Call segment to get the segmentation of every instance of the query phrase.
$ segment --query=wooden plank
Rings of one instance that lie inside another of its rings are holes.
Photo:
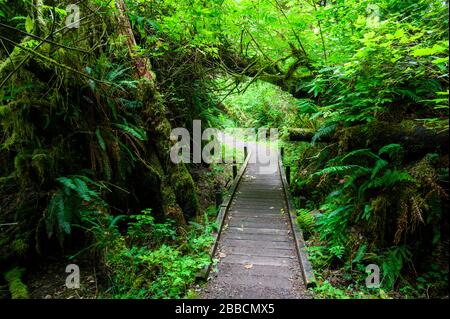
[[[224,238],[221,242],[221,247],[223,246],[236,247],[250,247],[254,248],[257,247],[261,247],[262,245],[260,240],[244,240],[237,238]],[[269,249],[271,248],[282,249],[292,249],[292,242],[290,241],[275,241],[273,242],[265,242],[263,246]]]
[[[285,229],[278,229],[264,228],[260,228],[246,227],[248,228],[242,227],[228,227],[228,232],[231,233],[240,233],[251,234],[272,235],[278,235],[287,236],[289,232]]]
[[[235,273],[233,276],[233,280],[241,286],[246,287],[252,287],[252,289],[261,289],[268,288],[283,289],[287,289],[293,285],[293,280],[288,276],[273,275],[269,275],[266,273],[257,274],[253,274],[253,269],[244,271],[236,269]],[[272,274],[279,273],[279,269],[277,272],[272,272]]]
[[[260,245],[262,245],[264,240],[264,242],[266,242],[270,241],[277,242],[289,242],[293,240],[288,237],[288,236],[279,235],[263,234],[250,234],[246,233],[228,232],[227,230],[223,236],[224,239],[234,239],[249,240],[253,240],[260,241]]]
[[[221,262],[226,263],[238,264],[247,265],[264,265],[268,266],[287,267],[291,267],[294,262],[295,264],[295,256],[289,257],[273,257],[257,256],[241,255],[229,254],[225,258],[221,259]],[[243,267],[243,271],[247,269]]]
[[[255,256],[278,257],[294,257],[292,247],[287,248],[283,249],[277,248],[269,248],[258,246],[260,247],[251,247],[231,246],[227,246],[221,248],[220,252],[227,254],[244,255]]]
[[[244,209],[234,210],[229,212],[231,218],[236,217],[247,217],[260,218],[258,217],[265,218],[263,217],[272,218],[279,218],[285,216],[280,211],[272,210],[251,209],[246,208],[248,209]]]
[[[264,209],[271,210],[276,210],[278,211],[285,208],[282,204],[275,202],[270,202],[264,203],[260,202],[256,203],[244,202],[234,202],[231,207],[237,210],[240,208],[260,209],[260,210]]]
[[[235,218],[237,219],[230,219],[229,224],[228,222],[229,227],[250,228],[264,228],[279,229],[284,230],[288,227],[287,226],[286,222],[277,220],[269,221],[260,221],[256,219],[251,220],[251,221],[239,219]]]
[[[233,280],[235,280],[235,274],[243,273],[249,276],[253,275],[254,276],[266,276],[269,274],[276,274],[278,278],[291,278],[293,273],[287,272],[281,272],[279,268],[276,266],[265,265],[261,265],[255,264],[251,269],[251,271],[244,272],[243,270],[247,270],[240,264],[226,263],[222,263],[218,265],[219,271],[228,274],[233,274]]]

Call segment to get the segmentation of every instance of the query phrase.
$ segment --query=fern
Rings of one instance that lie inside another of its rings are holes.
[[[359,168],[354,171],[348,176],[346,181],[344,185],[344,188],[347,188],[351,186],[354,187],[356,187],[356,180],[361,177],[370,173],[368,169],[364,168]]]
[[[131,124],[115,124],[115,126],[119,128],[123,131],[131,135],[141,141],[145,141],[147,140],[147,136],[145,130],[141,128],[134,126],[129,125]]]
[[[104,140],[99,129],[100,128],[97,128],[95,133],[100,146],[103,151],[106,151],[106,145]]]
[[[376,178],[370,181],[367,188],[374,188],[385,187],[383,188],[391,187],[397,184],[406,182],[409,183],[415,183],[416,181],[410,174],[404,171],[394,170],[387,170],[383,176],[381,177]]]
[[[299,99],[297,102],[298,108],[301,114],[314,114],[318,112],[319,111],[317,107],[314,102],[310,99]]]
[[[320,171],[315,173],[310,176],[315,177],[319,177],[326,174],[339,174],[344,173],[350,171],[361,170],[361,171],[369,173],[371,171],[370,170],[364,167],[357,165],[346,165],[344,166],[334,166],[325,168]]]
[[[123,98],[118,98],[118,102],[124,107],[130,109],[139,109],[143,107],[143,103],[142,102],[137,100],[131,101],[127,99]]]
[[[380,260],[383,261],[381,265],[383,276],[383,284],[387,289],[392,289],[402,270],[405,264],[410,261],[412,254],[408,246],[402,246],[396,247],[390,249],[381,256]]]
[[[374,168],[373,166],[371,177],[372,179],[381,171],[386,167],[388,166],[388,162],[384,160],[381,159],[376,162]]]
[[[327,123],[318,130],[313,137],[311,142],[313,145],[319,140],[323,137],[328,136],[333,133],[336,129],[337,127],[337,123],[335,122],[331,122]]]
[[[65,236],[70,235],[72,231],[72,225],[75,221],[80,219],[80,212],[82,209],[82,200],[88,203],[94,200],[99,200],[99,193],[89,188],[88,183],[100,187],[101,185],[92,181],[87,176],[75,175],[77,176],[61,177],[56,180],[61,183],[62,188],[56,191],[52,196],[46,210],[45,217],[46,230],[49,237],[51,237],[56,234],[61,245],[63,245]]]
[[[376,159],[381,159],[369,149],[357,149],[345,155],[341,160],[341,162],[344,162],[349,159],[353,157],[363,156],[370,157]]]
[[[399,90],[395,90],[404,97],[406,97],[410,99],[412,101],[416,103],[420,102],[421,99],[420,98],[416,93],[410,90],[406,89],[397,89]]]
[[[305,209],[300,209],[296,212],[298,216],[296,220],[298,225],[303,232],[307,235],[311,234],[314,228],[315,223],[315,219],[314,216],[309,210]]]
[[[88,181],[92,181],[86,177],[74,176],[69,177],[61,177],[57,179],[64,187],[65,194],[70,195],[70,191],[68,190],[72,190],[77,193],[79,197],[88,202],[89,202],[94,198],[98,198],[98,193],[90,189],[87,185],[83,178],[87,179]]]
[[[399,144],[391,144],[383,146],[379,151],[377,155],[388,154],[390,158],[395,158],[403,151],[403,147]]]

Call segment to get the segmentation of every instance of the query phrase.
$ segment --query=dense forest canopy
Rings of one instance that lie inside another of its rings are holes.
[[[230,168],[220,164],[173,164],[169,158],[172,127],[192,128],[192,121],[199,118],[205,127],[279,127],[286,152],[284,163],[292,167],[291,193],[296,200],[299,227],[304,231],[318,282],[314,292],[317,297],[433,297],[447,294],[448,254],[448,2],[436,0],[175,0],[86,0],[76,1],[24,0],[0,0],[0,272],[5,275],[0,281],[0,296],[28,297],[30,293],[22,280],[36,271],[33,266],[56,256],[95,265],[101,279],[102,297],[149,298],[176,298],[191,295],[196,273],[210,262],[208,255],[215,216],[214,199],[217,188],[224,191]],[[379,264],[383,273],[382,290],[364,288],[364,268],[369,264]]]

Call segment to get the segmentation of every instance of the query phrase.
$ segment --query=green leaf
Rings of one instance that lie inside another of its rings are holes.
[[[95,133],[100,146],[103,151],[106,151],[106,145],[104,140],[99,129],[97,128]]]
[[[26,32],[31,33],[33,31],[34,27],[34,22],[29,15],[28,17],[27,15],[25,22],[25,28]]]

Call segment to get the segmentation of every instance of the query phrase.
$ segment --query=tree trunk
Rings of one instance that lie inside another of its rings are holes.
[[[150,133],[152,140],[148,146],[150,149],[154,149],[158,161],[155,166],[161,168],[161,189],[163,208],[165,215],[176,220],[180,224],[185,224],[186,218],[196,214],[198,210],[198,200],[194,182],[184,163],[174,164],[170,159],[170,151],[172,144],[170,139],[171,127],[166,115],[166,111],[156,87],[155,80],[155,76],[151,69],[151,62],[145,57],[139,56],[136,51],[136,43],[126,11],[126,7],[123,0],[116,0],[118,27],[121,35],[125,36],[125,43],[136,70],[135,76],[140,82],[139,90],[140,98],[144,105],[144,109],[147,116],[147,129]]]

